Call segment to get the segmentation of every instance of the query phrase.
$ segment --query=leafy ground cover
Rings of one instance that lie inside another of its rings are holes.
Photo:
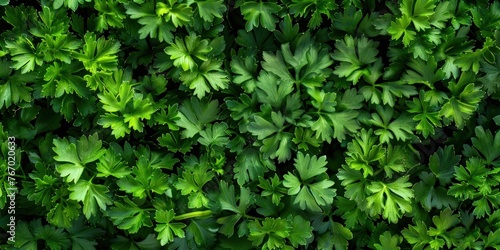
[[[500,1],[414,0],[389,1],[369,0],[268,0],[64,0],[18,1],[0,0],[0,129],[1,147],[0,168],[0,220],[2,249],[372,249],[500,249]]]

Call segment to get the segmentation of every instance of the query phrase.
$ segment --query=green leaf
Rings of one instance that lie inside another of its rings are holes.
[[[304,181],[319,175],[326,172],[326,156],[322,156],[318,158],[316,156],[312,156],[312,157],[308,154],[304,156],[301,152],[299,152],[295,161],[294,165],[298,172],[300,177]]]
[[[183,238],[185,237],[185,233],[182,229],[187,226],[183,223],[177,222],[173,222],[175,214],[173,210],[163,211],[165,210],[157,210],[155,213],[155,220],[157,224],[154,230],[158,233],[157,239],[160,240],[160,244],[163,246],[170,242],[174,241],[174,236],[178,237]]]
[[[217,91],[218,90],[227,89],[229,81],[228,75],[225,71],[221,69],[222,61],[214,60],[204,61],[198,68],[196,68],[191,71],[180,72],[180,78],[183,82],[183,84],[194,90],[194,94],[200,99],[204,97],[206,93],[212,92],[210,87]]]
[[[171,21],[176,28],[188,25],[192,21],[192,17],[193,13],[192,9],[188,4],[182,3],[177,3],[177,1],[168,1],[167,3],[159,2],[156,3],[156,14],[158,17],[162,17],[167,21]]]
[[[191,138],[202,131],[203,131],[205,125],[211,122],[216,120],[218,118],[219,108],[218,109],[219,104],[217,100],[214,100],[209,102],[205,100],[200,100],[196,98],[192,98],[184,101],[180,107],[178,115],[180,119],[176,120],[176,124],[180,127],[186,129],[182,132],[182,136],[186,138]]]
[[[448,83],[448,87],[453,95],[442,107],[440,114],[441,115],[447,118],[452,118],[458,128],[461,129],[465,126],[465,123],[476,110],[480,101],[481,101],[484,95],[484,92],[472,82],[474,81],[474,75],[470,72],[464,72],[461,76],[457,83],[451,82]]]
[[[108,29],[108,27],[119,28],[123,28],[124,26],[123,22],[126,17],[125,13],[123,13],[121,6],[118,1],[112,1],[97,0],[94,5],[96,10],[100,12],[96,20],[97,25],[96,30],[100,32]]]
[[[152,227],[153,225],[151,220],[151,216],[150,212],[143,209],[133,202],[126,197],[124,198],[123,203],[116,201],[114,203],[115,206],[111,207],[107,212],[107,214],[113,222],[119,229],[126,230],[130,233],[133,234],[137,233],[142,227]]]
[[[259,185],[263,190],[261,194],[261,195],[265,197],[267,196],[271,196],[272,203],[278,206],[280,202],[282,197],[283,197],[287,190],[281,185],[282,183],[279,177],[278,177],[276,173],[272,178],[266,179],[265,179],[260,176],[259,177]]]
[[[275,28],[275,24],[278,22],[278,18],[276,16],[281,8],[277,3],[271,2],[266,2],[258,1],[260,2],[251,1],[247,1],[239,7],[242,13],[246,22],[245,28],[247,32],[251,31],[255,27],[263,27],[272,32]]]
[[[150,161],[143,154],[136,163],[136,167],[132,171],[133,175],[128,175],[118,180],[117,184],[120,188],[120,190],[133,194],[133,196],[141,199],[145,198],[148,193],[149,195],[151,191],[158,194],[162,194],[170,188],[168,182],[168,177],[166,174],[162,173],[161,169],[152,167]]]
[[[182,195],[189,195],[188,208],[195,208],[208,207],[209,200],[206,195],[203,189],[203,186],[213,179],[215,175],[213,171],[208,170],[209,166],[206,163],[201,166],[196,163],[196,168],[192,167],[185,169],[182,175],[174,185],[176,189],[180,190]]]
[[[379,166],[383,168],[385,173],[387,177],[392,178],[395,172],[400,173],[404,172],[408,169],[417,165],[415,157],[416,155],[412,152],[411,152],[409,148],[403,146],[397,145],[396,146],[388,145],[385,149],[385,156],[379,162]]]
[[[484,246],[485,248],[489,247],[496,248],[500,247],[500,229],[495,230],[497,231],[491,232],[489,233]]]
[[[26,86],[26,83],[34,81],[36,78],[35,74],[30,73],[22,74],[18,70],[11,76],[12,70],[7,60],[0,59],[0,78],[2,79],[0,82],[0,110],[5,106],[7,108],[14,104],[21,104],[25,102],[30,102],[32,98],[31,95],[32,88]]]
[[[103,155],[105,154],[106,150],[101,148],[102,146],[102,141],[98,137],[97,132],[89,137],[83,136],[76,143],[70,143],[66,138],[62,139],[54,139],[53,143],[55,147],[51,148],[58,155],[53,158],[59,162],[66,162],[63,164],[57,164],[56,170],[60,173],[62,177],[66,177],[66,182],[72,182],[77,183],[83,173],[86,164],[96,161]]]
[[[490,130],[486,130],[481,126],[477,126],[474,131],[476,136],[471,139],[473,145],[464,145],[464,149],[463,153],[466,158],[475,157],[479,157],[485,160],[485,164],[490,164],[496,167],[500,167],[500,153],[496,149],[500,148],[500,132],[496,132],[494,137]]]
[[[257,246],[264,244],[265,249],[272,249],[281,248],[285,247],[286,243],[286,238],[289,237],[292,229],[292,225],[286,220],[278,218],[279,219],[271,218],[265,218],[261,225],[260,221],[254,220],[248,223],[248,228],[250,231],[249,240],[252,240],[252,245]]]
[[[343,95],[338,106],[339,109],[347,109],[344,111],[341,110],[336,112],[336,93],[326,93],[322,90],[320,91],[313,89],[308,89],[308,94],[313,98],[312,105],[319,111],[309,113],[313,116],[318,116],[317,120],[311,125],[311,129],[316,132],[316,138],[319,139],[325,140],[330,144],[332,137],[337,139],[340,141],[344,140],[348,132],[353,133],[360,127],[356,119],[358,112],[350,109],[353,108],[360,108],[355,104],[351,103],[352,100],[346,102],[345,97],[351,97],[355,100],[360,100],[360,96],[355,95],[348,91]]]
[[[105,151],[107,152],[99,159],[96,170],[99,172],[96,176],[99,177],[105,177],[112,176],[118,178],[122,178],[128,175],[132,172],[125,162],[123,162],[121,156],[117,151],[112,148]]]
[[[439,216],[433,216],[432,219],[433,222],[436,227],[429,228],[428,232],[429,236],[433,237],[436,236],[442,238],[446,244],[447,247],[456,246],[459,241],[465,234],[465,229],[461,227],[456,227],[451,230],[448,230],[460,223],[459,215],[457,214],[453,215],[451,208],[447,208],[440,212]]]
[[[131,19],[138,19],[138,23],[143,26],[138,30],[140,40],[147,37],[156,38],[161,42],[166,42],[170,44],[174,37],[173,33],[171,32],[175,30],[174,25],[164,18],[156,15],[155,8],[155,1],[146,1],[144,4],[140,5],[133,3],[128,3],[124,4],[127,13]]]
[[[96,35],[91,32],[87,32],[84,37],[84,42],[83,51],[80,53],[75,53],[74,57],[83,63],[86,69],[92,73],[96,73],[101,70],[106,71],[111,71],[117,68],[118,62],[116,53],[117,54],[120,48],[120,44],[118,41],[108,40],[101,38],[97,39]]]
[[[213,48],[209,46],[209,41],[206,39],[201,39],[201,37],[196,35],[197,34],[193,32],[184,38],[184,40],[178,37],[175,38],[175,43],[164,49],[164,52],[169,55],[170,55],[170,59],[174,60],[173,64],[177,67],[181,67],[185,71],[194,71],[199,64],[194,60],[196,58],[202,61],[207,61],[208,59],[207,55]],[[205,66],[203,68],[209,68],[211,67]]]
[[[270,160],[264,160],[257,150],[251,147],[246,147],[241,153],[236,156],[236,162],[234,165],[234,179],[236,179],[239,185],[242,186],[246,183],[258,180],[258,178],[262,176],[271,169],[274,169],[274,166]]]
[[[466,72],[472,69],[473,74],[477,74],[479,72],[483,58],[490,63],[494,63],[495,57],[491,50],[496,50],[497,46],[494,41],[491,37],[487,37],[484,43],[482,48],[479,48],[474,51],[467,51],[467,53],[463,53],[457,58],[454,61],[455,64],[462,69],[462,72]]]
[[[372,118],[368,121],[372,124],[381,128],[375,130],[374,134],[380,136],[380,143],[389,143],[391,139],[395,139],[403,141],[413,138],[413,134],[412,129],[414,126],[414,122],[412,118],[408,115],[406,113],[400,114],[397,118],[392,121],[391,120],[394,114],[394,110],[391,108],[385,108],[381,106],[377,106],[377,113],[372,113]]]
[[[407,241],[411,244],[412,244],[414,249],[422,249],[433,240],[427,233],[428,229],[426,224],[422,221],[416,221],[416,225],[414,226],[412,225],[402,231],[402,234]]]
[[[237,84],[242,85],[243,89],[248,93],[253,92],[256,87],[257,83],[257,65],[255,57],[247,56],[240,56],[234,55],[230,63],[231,70],[233,74],[233,78],[232,81]]]
[[[330,218],[329,223],[329,232],[322,234],[318,239],[318,243],[319,249],[348,249],[349,240],[353,239],[353,233],[348,229],[338,222],[333,222]]]
[[[360,93],[365,97],[365,100],[370,100],[374,104],[381,104],[381,100],[384,105],[388,105],[394,107],[396,103],[397,98],[405,97],[407,98],[413,95],[417,94],[416,88],[413,86],[404,84],[401,80],[397,82],[386,82],[374,84],[374,86],[365,86],[360,89]]]
[[[454,176],[455,172],[455,168],[459,163],[460,159],[460,155],[455,155],[453,146],[447,146],[444,148],[439,148],[429,159],[429,167],[434,174],[440,181],[441,185],[445,185],[451,182],[451,180]]]
[[[388,222],[397,223],[404,213],[412,211],[411,201],[414,196],[413,190],[410,188],[412,184],[408,182],[409,176],[404,176],[399,178],[395,181],[387,184],[379,181],[370,183],[367,188],[371,195],[367,197],[367,205],[370,209],[370,215],[373,216],[382,214],[384,218],[390,220]]]
[[[224,5],[222,0],[208,0],[204,1],[198,1],[196,2],[198,11],[200,16],[204,21],[209,22],[213,22],[215,17],[216,18],[222,18],[222,14],[226,11],[226,6]]]
[[[268,73],[265,71],[261,71],[257,83],[257,88],[255,91],[258,99],[261,103],[265,103],[269,104],[273,107],[277,108],[281,107],[286,99],[293,91],[293,82],[289,81],[285,81],[281,80],[273,74]]]
[[[55,0],[53,3],[53,8],[55,9],[59,9],[64,3],[64,6],[69,8],[73,11],[76,11],[78,7],[86,2],[90,2],[90,0]]]
[[[72,94],[74,93],[83,98],[88,98],[90,94],[89,90],[86,88],[86,84],[85,79],[78,75],[74,74],[84,69],[80,64],[75,63],[69,64],[64,63],[60,65],[58,62],[54,62],[54,64],[48,67],[46,72],[44,76],[44,80],[48,82],[43,85],[42,96],[46,97],[51,96],[56,97],[60,97],[66,94]]]
[[[430,89],[434,89],[434,83],[441,81],[445,78],[445,74],[442,70],[437,68],[437,62],[433,56],[431,56],[426,60],[419,58],[416,59],[412,58],[407,64],[411,69],[406,70],[406,72],[401,79],[410,84],[421,83],[427,85]]]
[[[408,28],[411,23],[411,18],[406,15],[401,16],[403,17],[398,18],[394,21],[391,21],[390,26],[387,30],[387,32],[391,35],[393,40],[399,40],[403,35],[403,43],[405,47],[410,45],[411,42],[415,40],[416,35],[417,35],[415,31]]]
[[[22,69],[20,74],[24,74],[34,70],[36,65],[41,66],[43,63],[43,54],[40,44],[36,46],[26,37],[21,37],[14,42],[8,41],[5,42],[5,47],[9,49],[10,54],[14,63],[11,67],[17,70]]]
[[[97,228],[90,227],[89,225],[85,224],[85,220],[81,216],[80,219],[75,222],[72,227],[67,230],[70,236],[72,242],[71,249],[78,250],[95,250],[95,247],[97,244],[96,240],[102,237],[104,230]]]
[[[45,52],[44,55],[44,61],[50,61],[59,60],[67,64],[71,64],[71,54],[76,52],[76,51],[80,46],[81,42],[73,37],[63,34],[56,36],[55,38],[50,35],[43,34],[44,36],[44,41],[41,45]]]
[[[324,177],[326,170],[325,166],[327,164],[325,155],[319,158],[315,156],[312,157],[308,154],[304,156],[301,152],[299,152],[294,165],[300,177],[300,180],[295,174],[289,173],[284,176],[284,180],[283,184],[288,190],[288,195],[295,195],[294,204],[299,203],[300,208],[304,209],[308,208],[316,212],[322,211],[320,206],[328,205],[333,203],[333,199],[336,194],[336,190],[330,187],[334,186],[334,182]],[[312,180],[316,180],[316,182],[310,181]]]
[[[347,80],[352,81],[355,85],[363,75],[369,76],[369,75],[374,73],[365,67],[380,60],[376,57],[378,53],[378,42],[374,42],[365,37],[358,38],[354,38],[350,35],[346,35],[344,40],[340,40],[335,43],[335,47],[337,50],[331,55],[334,60],[340,61],[340,65],[335,67],[335,69],[333,73],[341,77],[347,77]]]
[[[188,152],[192,149],[192,145],[194,142],[193,140],[185,139],[181,139],[181,136],[179,132],[175,131],[176,132],[163,134],[158,140],[160,146],[165,147],[171,152],[180,152],[184,154]]]
[[[264,158],[270,157],[272,159],[278,158],[278,161],[283,162],[291,158],[291,146],[292,134],[288,132],[284,132],[285,124],[285,119],[281,113],[271,112],[271,117],[272,123],[266,119],[260,116],[254,116],[254,121],[249,124],[247,128],[250,133],[257,137],[257,139],[262,141],[262,145],[259,150],[264,154]]]
[[[135,93],[133,98],[132,105],[129,105],[123,115],[124,122],[128,123],[128,126],[134,130],[142,132],[144,127],[142,120],[147,120],[151,119],[152,114],[156,112],[156,110],[153,105],[151,98],[143,98],[143,95]]]
[[[412,0],[410,1],[403,1],[400,7],[400,9],[403,15],[409,17],[412,21],[416,30],[419,31],[430,28],[429,18],[434,14],[434,10],[436,6],[432,0]]]
[[[374,174],[372,165],[374,165],[383,158],[385,153],[381,145],[376,145],[377,139],[373,134],[373,130],[371,129],[367,131],[364,129],[362,129],[360,135],[357,136],[352,142],[348,143],[347,148],[348,149],[346,162],[349,166],[351,168],[355,170],[363,170],[363,176],[366,177]]]
[[[290,235],[288,237],[293,247],[296,248],[300,245],[306,245],[309,238],[310,239],[313,235],[312,233],[313,227],[310,226],[310,222],[305,220],[300,216],[298,215],[293,217],[292,227]]]
[[[426,172],[422,172],[419,176],[421,181],[415,184],[414,188],[416,201],[417,199],[425,210],[429,211],[433,208],[442,209],[443,207],[447,207],[456,208],[458,205],[458,200],[455,198],[447,194],[448,190],[441,186],[436,186],[436,178],[433,174]]]
[[[319,48],[312,46],[314,41],[308,32],[299,38],[296,46],[293,47],[293,53],[290,44],[286,43],[281,46],[281,51],[276,52],[276,55],[266,52],[263,53],[264,62],[262,62],[262,68],[280,77],[282,81],[289,81],[309,87],[320,87],[331,73],[331,69],[329,67],[333,62],[329,57],[327,49]],[[290,66],[294,69],[294,73],[289,71]]]
[[[104,211],[106,210],[107,206],[112,204],[112,199],[108,196],[109,190],[106,186],[98,184],[93,184],[92,181],[80,180],[75,184],[73,184],[67,189],[72,191],[69,197],[70,199],[83,202],[83,213],[88,220],[92,215],[97,216],[98,210],[97,205]]]
[[[137,250],[153,250],[161,248],[160,241],[156,239],[157,236],[153,233],[150,234],[148,234],[145,238],[141,238],[137,240],[135,240],[118,235],[117,237],[112,240],[113,244],[111,245],[111,249],[116,250],[122,249]]]
[[[201,136],[198,140],[199,143],[205,146],[209,147],[213,146],[220,147],[225,147],[229,142],[229,137],[227,137],[228,132],[229,133],[227,124],[223,123],[214,123],[216,124],[211,124],[207,125],[207,127],[204,131],[200,132],[200,136]]]
[[[374,245],[375,249],[380,250],[398,250],[402,249],[399,246],[403,239],[401,236],[397,235],[391,235],[390,231],[386,231],[379,237],[380,243],[381,244],[376,244]]]
[[[240,188],[240,194],[238,200],[235,196],[234,186],[230,185],[223,181],[219,184],[221,194],[220,192],[219,200],[222,210],[228,210],[237,214],[220,218],[216,221],[222,225],[219,231],[220,232],[229,237],[233,236],[236,223],[244,216],[246,216],[246,213],[249,207],[253,202],[253,197],[250,192],[249,188]],[[239,199],[239,205],[236,204]]]
[[[416,114],[412,120],[420,122],[415,126],[416,130],[421,132],[425,139],[426,138],[435,133],[435,127],[441,127],[441,122],[439,118],[439,114],[438,107],[434,106],[431,106],[429,102],[424,99],[424,91],[421,90],[419,98],[413,98],[412,102],[407,101],[407,105],[410,109],[408,111],[409,113]]]
[[[205,248],[212,248],[216,240],[215,235],[215,229],[217,225],[214,219],[209,218],[202,220],[193,220],[186,229],[187,233],[187,238],[194,238],[194,242],[198,246]]]
[[[296,136],[291,140],[296,144],[297,144],[299,149],[308,151],[310,146],[313,148],[318,148],[320,145],[320,140],[314,136],[314,132],[310,129],[305,129],[298,127],[297,127],[294,132],[294,136]]]
[[[21,221],[17,227],[15,240],[14,247],[22,249],[38,249],[39,245],[46,248],[55,249],[62,249],[70,245],[71,243],[67,233],[61,228],[56,229],[53,225],[42,225],[41,219],[37,219],[28,223]]]

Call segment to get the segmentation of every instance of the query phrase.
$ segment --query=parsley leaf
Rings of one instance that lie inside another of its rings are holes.
[[[32,99],[31,92],[33,88],[26,86],[26,83],[31,82],[35,80],[35,75],[30,73],[22,74],[17,70],[12,76],[12,71],[9,64],[6,60],[0,59],[0,68],[1,66],[0,75],[0,110],[4,107],[9,108],[12,104],[16,104],[20,105],[25,102],[30,102]]]
[[[430,211],[433,208],[442,209],[443,207],[447,207],[456,208],[458,205],[458,200],[455,198],[447,194],[447,190],[444,186],[440,185],[436,186],[436,176],[430,173],[426,172],[422,172],[419,176],[421,181],[414,185],[414,189],[415,193],[415,197],[420,203],[426,211]]]
[[[180,119],[175,121],[178,126],[185,129],[182,133],[182,136],[186,138],[190,138],[203,131],[205,125],[217,119],[219,111],[219,105],[217,100],[210,101],[206,100],[200,100],[196,98],[191,98],[191,99],[184,101],[180,107],[178,115]]]
[[[24,74],[34,70],[36,65],[41,66],[43,63],[42,47],[39,44],[35,46],[27,37],[19,37],[15,42],[7,41],[6,40],[5,45],[8,49],[14,63],[11,67],[17,70],[22,69],[20,74]]]
[[[170,59],[174,60],[173,63],[175,67],[181,67],[185,71],[191,71],[195,69],[198,64],[194,58],[196,58],[202,61],[208,61],[207,54],[213,49],[209,45],[209,41],[206,39],[202,39],[193,32],[189,34],[189,36],[185,37],[184,40],[178,37],[175,38],[175,42],[164,50],[166,54],[170,55]]]
[[[408,112],[414,114],[413,120],[418,122],[415,128],[426,138],[435,133],[435,127],[441,127],[441,122],[439,118],[439,107],[432,105],[427,101],[425,99],[424,95],[424,91],[421,90],[420,93],[419,98],[414,98],[411,102],[407,100],[407,105],[410,109],[409,108]]]
[[[251,31],[255,27],[259,27],[259,25],[271,31],[275,30],[275,25],[278,21],[276,15],[281,8],[277,3],[271,2],[266,2],[258,1],[260,2],[252,1],[245,1],[240,7],[241,12],[247,22],[246,23],[245,28],[247,32]]]
[[[283,44],[281,47],[281,51],[279,51],[274,55],[268,52],[264,52],[262,66],[266,71],[271,72],[280,77],[282,81],[289,81],[309,87],[317,87],[322,85],[322,84],[331,73],[329,67],[333,62],[329,57],[326,49],[313,46],[313,40],[308,32],[299,38],[293,52],[289,43]],[[287,69],[291,66],[294,70],[293,74]]]
[[[372,72],[366,66],[376,62],[378,51],[377,46],[380,44],[365,37],[358,38],[354,38],[350,35],[346,35],[344,40],[340,40],[335,43],[335,50],[331,57],[335,60],[340,61],[340,65],[335,67],[335,69],[333,73],[341,77],[347,77],[347,80],[352,81],[355,85],[363,75],[369,76]]]
[[[113,200],[108,196],[109,190],[106,186],[100,184],[96,184],[92,183],[92,180],[88,181],[84,180],[79,180],[76,184],[72,184],[68,189],[68,190],[72,191],[69,197],[70,199],[83,202],[83,213],[88,220],[92,215],[96,216],[98,211],[97,206],[106,212],[107,205],[111,205]]]
[[[395,111],[391,108],[385,108],[381,106],[376,107],[377,113],[372,113],[372,118],[368,121],[372,124],[380,128],[375,130],[373,134],[380,136],[380,143],[389,143],[394,137],[398,140],[405,141],[412,138],[413,136],[412,128],[414,127],[414,122],[412,118],[405,113],[401,114],[395,119],[391,121]]]
[[[163,194],[166,190],[170,188],[168,182],[168,177],[166,174],[162,173],[161,169],[153,167],[150,162],[147,158],[143,155],[139,157],[136,163],[136,167],[132,171],[133,175],[128,175],[118,180],[117,183],[121,190],[131,194],[135,197],[142,199],[151,194],[151,191],[158,194]]]
[[[293,135],[289,132],[285,132],[284,130],[287,126],[285,123],[285,119],[280,111],[277,113],[273,111],[270,115],[272,122],[269,121],[263,117],[258,115],[254,116],[254,121],[249,124],[247,128],[250,133],[257,137],[258,141],[256,145],[261,145],[260,150],[264,155],[265,158],[269,157],[272,159],[277,158],[281,162],[290,159],[292,142]]]
[[[410,176],[404,176],[391,183],[386,183],[379,181],[373,182],[367,186],[367,190],[371,193],[366,199],[370,214],[371,216],[383,214],[383,218],[390,220],[388,222],[397,223],[404,213],[412,211],[411,201],[414,196],[414,191],[410,188],[412,184],[408,182]]]
[[[285,175],[283,184],[288,190],[288,195],[295,195],[294,204],[298,203],[301,209],[305,209],[307,208],[313,211],[322,211],[320,206],[328,205],[333,203],[333,199],[336,194],[336,190],[330,187],[334,186],[334,182],[328,179],[328,175],[324,176],[327,169],[325,167],[327,163],[325,155],[319,158],[315,156],[311,156],[308,154],[304,155],[299,151],[294,165],[299,175],[299,177],[290,172]]]
[[[138,23],[143,26],[137,31],[139,34],[139,38],[143,39],[147,37],[156,38],[161,42],[171,43],[174,37],[173,33],[171,32],[175,30],[174,25],[166,20],[162,17],[156,14],[155,9],[155,1],[145,1],[145,3],[141,5],[138,5],[134,3],[128,3],[124,4],[127,13],[131,19],[138,19]]]
[[[226,6],[223,4],[223,0],[207,0],[205,1],[198,1],[196,2],[198,11],[200,16],[204,21],[208,22],[212,22],[216,18],[222,18],[222,12],[223,14],[226,10]]]
[[[112,176],[118,178],[122,178],[128,175],[132,172],[128,167],[125,162],[123,162],[120,154],[113,148],[109,148],[104,155],[100,158],[98,163],[96,169],[99,173],[97,173],[96,177],[105,177]]]
[[[96,73],[101,70],[106,71],[111,71],[117,68],[118,63],[116,54],[118,53],[121,44],[117,41],[110,40],[106,40],[102,37],[97,39],[95,34],[91,32],[87,32],[84,37],[84,44],[82,53],[75,53],[74,57],[79,60],[83,63],[86,69],[92,73]]]
[[[15,248],[26,249],[38,249],[38,245],[41,243],[43,245],[47,248],[54,249],[60,249],[67,246],[71,244],[67,233],[61,228],[56,228],[51,225],[42,225],[42,221],[39,219],[32,221],[28,224],[27,222],[21,221],[17,227],[16,232],[16,240],[14,244]]]
[[[459,129],[462,129],[465,125],[466,120],[468,120],[472,114],[477,108],[485,93],[477,86],[471,81],[475,80],[473,78],[472,72],[464,72],[460,77],[457,83],[450,81],[448,84],[448,88],[451,92],[453,96],[447,100],[440,111],[440,115],[441,115],[447,118],[451,118]]]
[[[486,130],[481,126],[477,126],[474,131],[476,136],[471,139],[473,145],[464,145],[464,156],[468,158],[475,157],[479,157],[485,160],[485,163],[491,165],[495,167],[500,167],[500,152],[496,149],[500,148],[500,134],[498,131],[494,136],[490,130]]]
[[[435,226],[428,229],[425,223],[417,220],[416,226],[410,226],[409,229],[404,229],[402,233],[403,235],[410,244],[415,244],[415,247],[419,247],[422,248],[428,244],[435,249],[439,249],[446,245],[449,249],[453,246],[458,246],[458,242],[465,235],[465,229],[461,227],[456,227],[456,225],[460,223],[459,215],[453,215],[450,207],[440,212],[439,216],[433,216],[432,220]]]
[[[374,174],[372,166],[377,164],[377,162],[383,158],[385,153],[383,149],[382,145],[376,144],[377,138],[373,134],[373,130],[371,129],[367,131],[363,128],[360,133],[353,141],[348,143],[347,148],[348,149],[346,162],[351,169],[358,170],[363,170],[363,175],[365,178],[370,175]]]
[[[153,225],[151,220],[151,216],[150,212],[141,208],[135,203],[126,197],[125,196],[123,202],[115,201],[113,206],[106,212],[115,225],[119,228],[127,231],[133,234],[137,233],[142,227],[152,227]]]
[[[248,223],[248,227],[250,231],[249,239],[252,241],[252,245],[259,246],[263,243],[266,249],[271,249],[282,248],[286,246],[286,238],[290,236],[292,225],[286,220],[278,218],[279,219],[271,218],[265,218],[261,225],[260,221],[254,220]]]
[[[191,71],[180,72],[180,78],[183,82],[183,84],[187,85],[190,89],[194,89],[194,93],[199,99],[203,98],[206,94],[211,92],[210,87],[211,87],[215,90],[227,89],[229,81],[228,75],[225,71],[221,70],[222,61],[214,60],[209,60],[204,62],[197,68],[196,68]]]
[[[230,238],[234,234],[234,230],[239,220],[244,216],[245,216],[248,209],[253,202],[253,196],[248,188],[241,187],[240,190],[239,201],[239,205],[236,204],[237,200],[235,196],[234,186],[230,185],[223,181],[219,184],[221,193],[219,197],[219,201],[221,205],[221,209],[230,211],[236,214],[220,218],[216,221],[222,225],[219,231]]]
[[[381,244],[375,244],[374,246],[376,250],[389,250],[387,249],[394,250],[400,250],[399,244],[401,243],[403,239],[401,236],[397,235],[391,235],[390,231],[386,231],[379,237],[380,243]]]
[[[182,229],[187,226],[183,223],[177,222],[173,222],[175,214],[173,210],[163,211],[165,210],[157,210],[155,213],[155,221],[158,223],[154,230],[158,233],[157,239],[160,240],[160,244],[163,246],[170,242],[174,241],[174,235],[181,238],[185,238],[185,233]]]
[[[107,151],[102,148],[102,141],[98,137],[97,132],[89,137],[83,136],[76,143],[70,143],[66,138],[62,139],[54,139],[53,143],[55,147],[52,148],[57,155],[53,158],[58,162],[66,162],[63,164],[58,164],[55,169],[60,173],[62,177],[66,177],[66,182],[72,182],[77,183],[85,169],[85,165],[99,159]]]
[[[213,179],[215,176],[214,172],[209,170],[209,165],[205,163],[196,163],[191,166],[186,166],[181,179],[180,177],[174,185],[176,189],[180,190],[182,195],[189,195],[188,200],[189,198],[188,207],[191,208],[195,208],[208,207],[209,200],[203,189],[203,186]],[[203,161],[205,159],[200,159]]]

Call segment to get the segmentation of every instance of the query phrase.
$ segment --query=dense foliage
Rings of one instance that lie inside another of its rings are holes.
[[[0,227],[8,232],[10,222],[15,221],[15,238],[11,233],[0,233],[2,249],[355,249],[500,249],[500,2],[479,0],[408,0],[392,1],[370,0],[235,0],[54,0],[28,1],[0,0],[0,129],[1,147],[0,168]]]

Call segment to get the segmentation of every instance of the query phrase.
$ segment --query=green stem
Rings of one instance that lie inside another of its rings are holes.
[[[146,193],[149,199],[152,200],[153,200],[153,198],[150,192],[149,191],[148,189],[146,192]]]
[[[260,221],[262,221],[265,219],[257,217],[245,214],[244,217],[248,219],[252,219]]]
[[[208,216],[212,214],[212,211],[210,210],[205,210],[203,211],[196,211],[183,214],[175,216],[175,217],[172,219],[177,221],[182,220],[193,218]]]
[[[17,174],[12,176],[13,175],[8,175],[8,174],[5,176],[10,177],[16,178],[16,180],[19,179],[26,180],[26,177],[22,175]]]

